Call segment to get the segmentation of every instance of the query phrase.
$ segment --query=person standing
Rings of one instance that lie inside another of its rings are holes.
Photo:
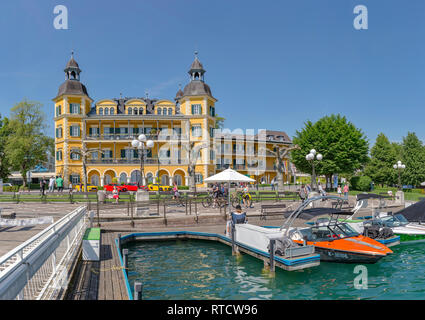
[[[273,178],[271,182],[271,187],[273,192],[275,189],[275,178]]]
[[[340,185],[338,185],[337,189],[337,193],[340,198],[342,195],[342,190]]]
[[[344,194],[344,198],[347,199],[348,199],[348,195],[349,189],[348,184],[347,182],[344,186],[343,190]]]
[[[115,203],[118,204],[119,200],[119,193],[116,187],[117,186],[114,186],[112,194],[113,194],[113,198],[116,200]]]
[[[60,176],[58,176],[56,180],[56,187],[58,188],[58,192],[61,192],[62,194],[63,190],[63,182],[64,182],[62,177]]]
[[[299,195],[301,199],[301,200],[303,204],[306,199],[306,189],[304,185],[305,184],[302,184],[300,189],[299,191]]]
[[[49,180],[49,192],[54,192],[55,180],[54,176],[52,176]]]

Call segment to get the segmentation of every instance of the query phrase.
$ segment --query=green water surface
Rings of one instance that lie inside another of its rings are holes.
[[[382,259],[375,264],[366,264],[368,276],[368,289],[355,289],[354,280],[358,275],[353,272],[356,265],[351,264],[331,263],[321,262],[320,266],[298,271],[285,271],[277,268],[275,278],[263,270],[263,262],[245,254],[237,257],[231,255],[231,248],[221,243],[199,240],[180,240],[176,241],[135,242],[126,246],[129,250],[129,280],[132,288],[136,280],[143,282],[143,299],[160,299],[164,300],[181,299],[233,299],[237,300],[258,299],[425,299],[425,243],[392,247],[393,254]]]

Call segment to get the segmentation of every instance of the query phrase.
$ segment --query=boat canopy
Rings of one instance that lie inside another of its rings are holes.
[[[385,196],[376,194],[368,193],[357,194],[357,201],[363,200],[366,199],[379,199],[390,198],[389,196]]]
[[[410,222],[425,222],[425,199],[422,200],[417,202],[401,210],[394,214],[401,214]]]
[[[340,209],[321,207],[317,208],[315,208],[305,209],[296,217],[304,220],[308,220],[324,215],[352,215],[352,211],[341,211]],[[288,212],[284,213],[285,218],[287,218],[294,212],[292,211]]]

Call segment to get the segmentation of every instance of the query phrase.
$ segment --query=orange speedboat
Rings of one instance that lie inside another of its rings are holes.
[[[289,237],[295,242],[299,244],[307,243],[306,244],[315,246],[315,251],[320,254],[320,260],[325,261],[352,263],[374,263],[393,251],[383,244],[377,241],[359,234],[349,224],[337,220],[340,215],[350,215],[353,213],[334,208],[319,208],[305,209],[306,205],[304,203],[301,207],[292,213],[289,218],[299,218],[308,220],[314,217],[329,215],[329,218],[322,218],[317,220],[311,227],[297,228],[286,227]],[[308,202],[322,199],[324,197],[315,197]],[[333,196],[324,196],[328,198]]]

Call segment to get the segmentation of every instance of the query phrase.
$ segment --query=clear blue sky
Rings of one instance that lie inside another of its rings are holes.
[[[0,112],[7,116],[11,107],[25,97],[43,103],[50,125],[47,132],[53,136],[53,98],[64,79],[63,70],[72,50],[82,70],[81,78],[93,100],[123,96],[143,96],[148,89],[151,97],[173,99],[180,83],[184,86],[188,81],[187,71],[193,59],[195,50],[199,50],[199,58],[207,71],[205,78],[218,102],[216,112],[226,118],[225,127],[284,130],[292,137],[307,119],[313,121],[332,113],[341,113],[365,132],[372,144],[379,132],[383,132],[393,141],[399,141],[410,131],[416,132],[421,139],[425,140],[425,0],[395,1],[344,0],[238,1],[175,0],[93,1],[81,0],[31,1],[16,0],[0,2],[0,38],[2,46],[0,53]],[[360,4],[366,5],[369,12],[369,29],[358,31],[353,28],[354,7]],[[66,5],[69,11],[69,30],[55,30],[53,8],[58,4]]]

